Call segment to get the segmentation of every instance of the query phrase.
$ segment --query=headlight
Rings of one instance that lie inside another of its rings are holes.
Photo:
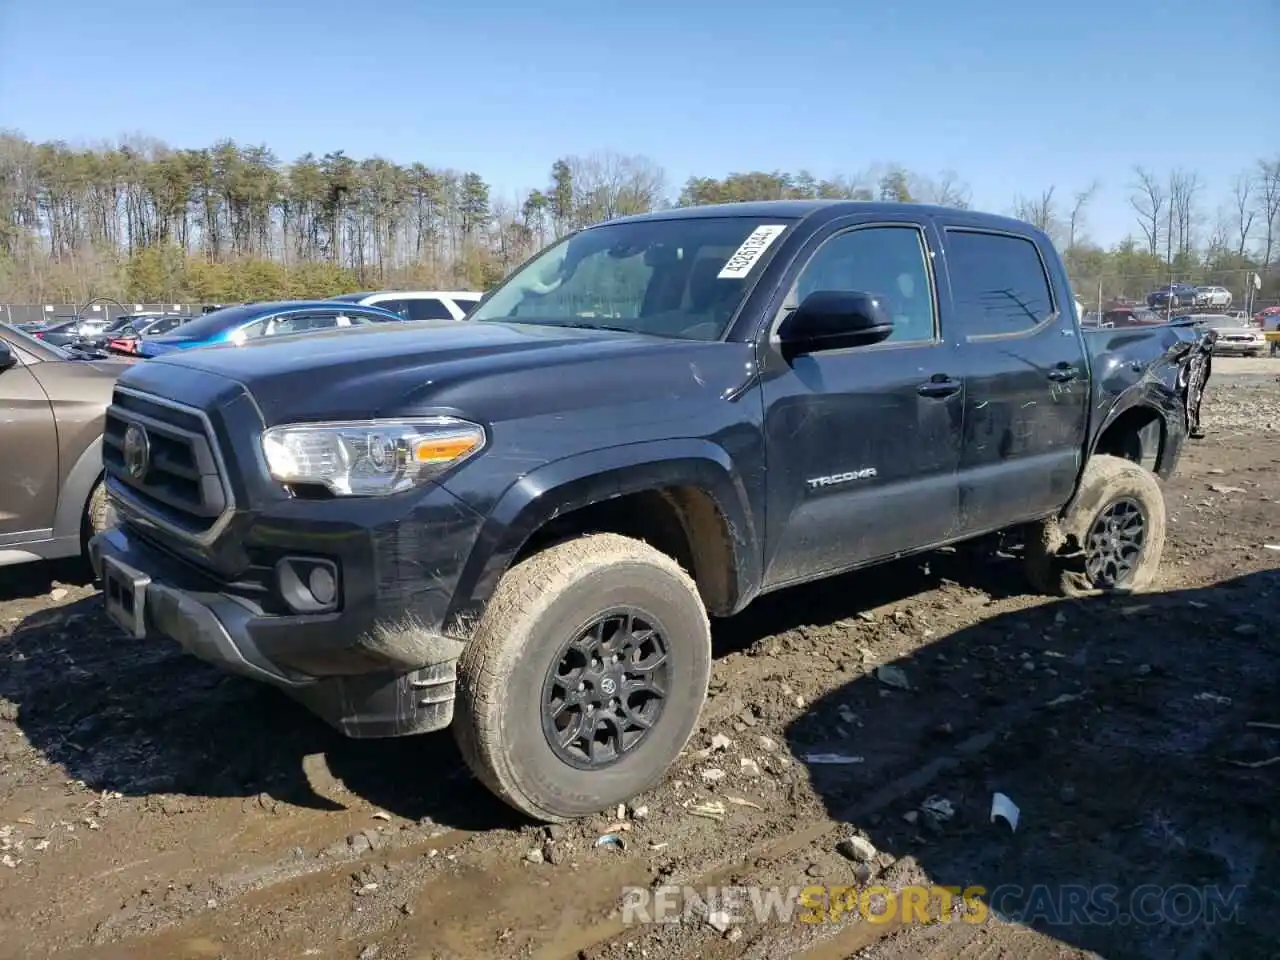
[[[262,434],[262,447],[271,477],[284,484],[318,484],[342,496],[383,496],[422,485],[445,470],[480,451],[486,443],[482,426],[450,417],[421,418],[284,425],[270,428]]]

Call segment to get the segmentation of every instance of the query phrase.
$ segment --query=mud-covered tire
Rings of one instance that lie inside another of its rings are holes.
[[[84,539],[86,543],[89,538],[106,529],[111,525],[112,511],[104,485],[100,479],[95,486],[86,505],[83,526]]]
[[[463,756],[475,776],[509,805],[538,821],[561,822],[587,816],[629,800],[657,783],[682,751],[696,727],[706,696],[711,660],[709,621],[695,583],[674,560],[640,541],[612,534],[595,534],[554,545],[520,562],[503,576],[459,662],[453,730]],[[549,671],[559,662],[562,646],[604,614],[624,607],[640,611],[657,626],[666,644],[668,689],[660,712],[642,740],[604,769],[579,769],[557,755],[543,729],[544,687]]]
[[[1157,575],[1166,537],[1166,514],[1164,497],[1156,478],[1151,472],[1129,460],[1107,455],[1095,455],[1087,462],[1076,497],[1062,516],[1032,525],[1028,532],[1025,548],[1026,573],[1033,587],[1039,592],[1055,596],[1078,597],[1112,593],[1136,593],[1151,587]],[[1141,549],[1126,579],[1113,583],[1090,576],[1087,570],[1085,546],[1096,522],[1111,508],[1122,502],[1136,505],[1142,516],[1145,532]]]

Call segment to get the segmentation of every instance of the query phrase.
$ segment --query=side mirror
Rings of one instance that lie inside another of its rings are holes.
[[[784,320],[779,330],[779,336],[785,349],[792,353],[812,352],[878,343],[890,336],[894,328],[893,321],[879,298],[871,294],[855,291],[820,290],[812,293]]]
[[[0,372],[6,371],[17,365],[17,359],[8,343],[0,338]]]

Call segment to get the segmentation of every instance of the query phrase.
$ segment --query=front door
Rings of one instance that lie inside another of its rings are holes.
[[[874,294],[887,304],[895,324],[891,337],[878,344],[799,355],[782,364],[772,355],[763,387],[768,497],[764,587],[769,588],[795,583],[947,539],[957,523],[957,471],[964,390],[953,347],[939,327],[929,229],[914,222],[861,224],[833,232],[816,248],[799,273],[787,303],[793,305],[815,290],[848,290]]]
[[[0,554],[6,541],[21,541],[50,536],[58,495],[59,456],[56,427],[50,401],[36,378],[20,359],[17,365],[0,372],[0,419],[4,423],[0,459]]]

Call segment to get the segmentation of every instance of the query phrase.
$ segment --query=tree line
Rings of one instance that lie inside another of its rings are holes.
[[[610,152],[556,159],[542,187],[500,197],[480,173],[348,156],[342,149],[283,162],[269,147],[224,140],[205,148],[181,149],[141,137],[96,147],[33,142],[16,133],[0,133],[0,302],[83,302],[97,295],[137,301],[214,302],[328,295],[366,287],[487,288],[551,239],[594,222],[673,206],[764,199],[813,198],[884,199],[968,207],[971,189],[952,171],[927,176],[892,164],[827,179],[802,171],[747,171],[720,177],[692,177],[674,190],[660,164],[647,157]],[[1082,298],[1136,296],[1173,279],[1222,283],[1240,295],[1253,271],[1267,278],[1263,297],[1280,298],[1280,160],[1262,158],[1235,180],[1230,197],[1212,198],[1196,173],[1177,169],[1162,175],[1142,167],[1132,170],[1133,237],[1106,250],[1089,239],[1088,216],[1098,186],[1062,196],[1054,185],[1013,199],[1007,212],[1047,230],[1063,252]]]

